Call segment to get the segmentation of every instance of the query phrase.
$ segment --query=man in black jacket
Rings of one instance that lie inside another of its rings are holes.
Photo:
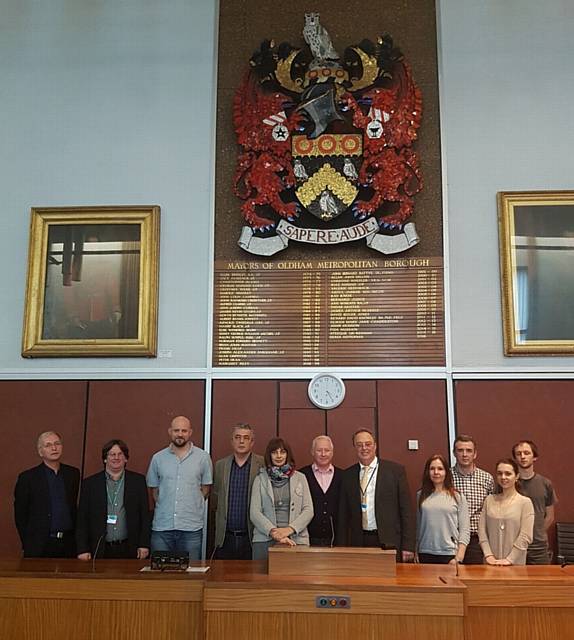
[[[307,479],[313,502],[314,516],[308,527],[311,546],[333,546],[335,540],[337,515],[339,504],[339,497],[343,471],[332,464],[334,450],[333,443],[330,437],[325,435],[321,435],[314,438],[311,448],[313,463],[300,469]]]
[[[16,525],[22,544],[24,557],[73,557],[75,553],[74,533],[80,473],[78,469],[61,463],[63,448],[61,435],[53,431],[45,431],[38,438],[37,447],[42,463],[19,474],[14,492],[14,512]]]
[[[150,537],[150,518],[146,483],[143,475],[125,469],[129,455],[129,449],[124,441],[113,438],[102,447],[102,458],[104,465],[104,470],[87,478],[82,482],[76,536],[78,559],[89,560],[93,557],[118,558],[133,558],[144,559],[149,555]]]
[[[377,445],[372,433],[366,429],[359,429],[353,436],[353,442],[359,462],[344,471],[338,517],[337,544],[361,547],[381,547],[385,549],[397,549],[397,561],[409,562],[414,559],[415,536],[414,520],[404,466],[397,463],[377,458]]]

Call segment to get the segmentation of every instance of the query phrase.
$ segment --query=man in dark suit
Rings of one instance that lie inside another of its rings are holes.
[[[336,535],[337,515],[343,471],[332,464],[334,450],[333,443],[330,437],[325,435],[321,435],[314,438],[311,448],[313,463],[300,469],[307,479],[313,502],[314,516],[308,527],[311,546],[333,546]]]
[[[129,456],[129,449],[125,442],[119,439],[112,439],[102,447],[103,471],[84,479],[81,490],[76,535],[78,559],[89,560],[93,557],[118,558],[134,558],[143,559],[148,557],[150,544],[150,518],[148,498],[145,476],[125,469]]]
[[[53,431],[47,431],[40,434],[37,444],[38,453],[42,460],[41,464],[19,474],[14,492],[14,512],[16,525],[22,544],[24,557],[73,557],[75,553],[74,533],[76,514],[76,507],[80,477],[79,469],[61,463],[63,448],[61,435]]]
[[[210,508],[215,514],[215,538],[216,558],[221,559],[251,559],[252,555],[251,544],[253,527],[249,517],[249,507],[253,482],[259,470],[264,464],[263,458],[252,452],[254,444],[254,431],[249,424],[238,424],[232,428],[231,445],[233,453],[217,461],[215,465],[214,482],[210,498]]]
[[[394,462],[377,458],[377,446],[373,435],[369,430],[359,429],[353,436],[353,444],[357,453],[358,463],[345,470],[343,477],[338,518],[337,544],[361,547],[378,547],[397,550],[397,560],[405,562],[412,561],[414,557],[415,539],[415,528],[408,487],[404,467]]]

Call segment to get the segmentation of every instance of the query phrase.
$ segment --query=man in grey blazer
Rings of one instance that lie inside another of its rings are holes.
[[[249,424],[238,424],[232,428],[231,445],[233,453],[217,461],[214,470],[214,480],[210,500],[210,507],[215,513],[215,551],[217,559],[251,559],[252,525],[249,518],[249,508],[253,482],[260,468],[264,466],[263,458],[252,452],[254,444],[254,431]]]

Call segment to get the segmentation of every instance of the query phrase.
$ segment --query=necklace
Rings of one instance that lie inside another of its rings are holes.
[[[496,500],[497,508],[497,514],[499,521],[499,527],[502,532],[505,528],[505,523],[503,519],[503,513],[502,509],[504,505],[506,513],[511,505],[517,495],[516,491],[510,499],[502,500],[502,497],[500,500]]]
[[[282,506],[288,502],[290,497],[290,488],[288,482],[280,486],[276,487],[276,497],[277,503],[276,501],[277,506]]]

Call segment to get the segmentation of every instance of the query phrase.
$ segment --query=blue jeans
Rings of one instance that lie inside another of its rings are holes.
[[[190,560],[200,560],[202,552],[202,529],[195,531],[172,530],[160,531],[152,530],[151,539],[151,552],[157,551],[188,552]]]

